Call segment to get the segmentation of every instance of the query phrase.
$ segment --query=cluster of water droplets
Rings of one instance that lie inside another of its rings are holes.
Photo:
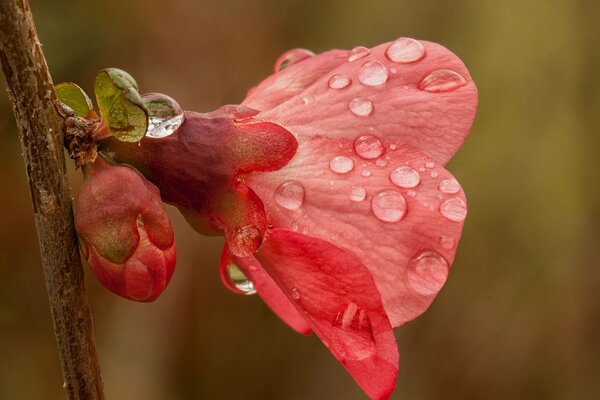
[[[163,138],[171,135],[184,123],[184,114],[182,109],[178,103],[169,96],[159,93],[149,93],[141,96],[148,111],[148,124],[145,136],[152,138]]]

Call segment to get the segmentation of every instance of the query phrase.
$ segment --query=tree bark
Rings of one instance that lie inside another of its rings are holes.
[[[53,322],[64,378],[64,386],[68,399],[103,399],[103,385],[97,357],[91,316],[84,286],[83,273],[73,221],[72,202],[67,179],[63,146],[64,124],[61,106],[57,99],[37,34],[27,0],[0,0],[0,61],[17,122],[24,160],[29,181],[43,268]]]

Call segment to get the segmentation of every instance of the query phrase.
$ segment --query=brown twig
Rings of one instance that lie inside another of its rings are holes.
[[[29,181],[45,279],[56,338],[64,376],[64,385],[69,399],[103,399],[103,386],[96,351],[91,316],[84,286],[82,269],[73,222],[71,198],[67,181],[65,161],[63,154],[63,132],[65,127],[61,108],[56,96],[46,62],[37,35],[27,0],[0,0],[0,59],[19,130],[24,160]]]

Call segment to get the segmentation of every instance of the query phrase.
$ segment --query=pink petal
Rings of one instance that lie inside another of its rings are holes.
[[[301,232],[312,237],[328,241],[355,254],[370,271],[376,284],[392,325],[397,326],[415,318],[427,309],[444,283],[453,260],[466,212],[466,202],[461,187],[448,172],[424,154],[410,146],[392,143],[374,136],[340,140],[316,136],[300,145],[297,155],[286,167],[274,173],[250,175],[245,181],[263,201],[268,222],[272,226]],[[282,195],[282,190],[290,181],[302,188],[302,196],[294,207],[288,207],[290,198]],[[357,150],[367,158],[358,157]]]
[[[299,333],[306,335],[310,334],[311,329],[304,317],[300,315],[293,304],[286,296],[282,290],[264,270],[262,266],[254,256],[242,257],[237,257],[231,253],[226,244],[222,252],[220,264],[221,276],[223,282],[227,288],[236,293],[244,293],[234,286],[227,276],[226,270],[229,264],[233,264],[242,270],[247,277],[252,281],[254,288],[258,294],[271,309],[278,316],[293,329]]]
[[[398,368],[398,353],[395,338],[389,321],[383,309],[379,295],[369,272],[357,257],[327,242],[285,230],[275,229],[268,235],[257,256],[267,271],[305,317],[314,331],[333,354],[344,366],[371,399],[387,399],[395,385]]]
[[[287,68],[263,81],[246,99],[243,104],[262,111],[255,118],[277,123],[294,133],[300,142],[317,134],[335,138],[341,138],[359,135],[373,127],[383,139],[411,145],[424,152],[437,162],[445,164],[462,144],[470,129],[475,115],[477,100],[477,89],[462,61],[443,46],[433,43],[404,38],[392,43],[385,43],[375,47],[365,56],[348,62],[349,52],[338,50],[324,53]],[[390,50],[405,49],[404,58],[385,54]],[[420,57],[414,53],[420,48],[425,51]]]

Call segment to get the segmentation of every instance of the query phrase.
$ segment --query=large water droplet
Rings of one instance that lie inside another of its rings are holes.
[[[352,62],[365,57],[370,54],[370,50],[367,48],[362,46],[358,46],[349,51],[347,60],[349,61],[347,62]]]
[[[280,56],[276,61],[274,68],[274,72],[282,71],[283,69],[315,55],[312,51],[305,49],[291,49]]]
[[[335,156],[330,162],[330,169],[335,173],[340,174],[344,174],[350,172],[354,168],[354,164],[352,160],[345,156]]]
[[[442,180],[439,185],[439,190],[444,193],[453,194],[458,193],[460,190],[460,185],[456,179],[452,178],[447,178],[449,179]]]
[[[367,116],[371,114],[373,110],[373,103],[367,98],[359,96],[350,101],[349,106],[350,111],[355,115],[360,116]]]
[[[455,90],[467,83],[466,79],[458,73],[452,70],[444,69],[440,69],[432,72],[418,84],[418,89],[430,92],[446,92]]]
[[[390,177],[391,182],[397,186],[404,188],[413,188],[420,184],[420,177],[419,173],[412,168],[408,166],[400,166],[391,171],[389,178]]]
[[[441,235],[440,240],[441,247],[447,250],[452,250],[456,245],[456,239],[451,235]]]
[[[166,95],[159,93],[151,93],[141,96],[148,111],[148,124],[145,136],[153,138],[163,138],[172,134],[184,121],[184,116],[183,111],[179,104],[172,98]]]
[[[358,186],[356,185],[351,187],[349,195],[350,200],[356,202],[360,202],[366,199],[366,190],[362,186]]]
[[[334,74],[330,79],[328,83],[329,88],[334,89],[342,89],[350,85],[351,83],[351,78],[344,74]]]
[[[407,275],[410,286],[418,293],[425,295],[432,295],[437,293],[442,287],[447,279],[449,266],[446,260],[440,255],[433,251],[423,251],[414,257],[409,261]]]
[[[256,293],[255,287],[252,282],[237,265],[231,263],[227,265],[226,273],[227,271],[227,276],[232,285],[242,292],[247,295],[251,295]]]
[[[388,58],[392,61],[400,63],[409,63],[417,61],[421,59],[425,56],[425,48],[420,42],[414,39],[403,37],[398,39],[389,45],[385,53]]]
[[[381,62],[377,61],[366,61],[361,67],[359,71],[358,78],[360,83],[367,86],[376,86],[384,84],[388,79],[388,70]]]
[[[281,206],[289,210],[295,210],[299,209],[302,205],[304,200],[304,189],[303,185],[299,182],[294,180],[283,182],[276,190],[275,193],[275,201]]]
[[[401,194],[394,190],[384,190],[373,197],[371,204],[371,208],[374,215],[380,220],[384,222],[389,222],[391,223],[400,221],[406,214],[407,210],[407,204],[405,199]]]
[[[340,310],[332,322],[332,350],[343,360],[347,359],[354,360],[362,360],[372,356],[375,352],[375,340],[373,334],[373,330],[369,316],[366,310],[360,308],[354,303],[350,303]]]
[[[463,221],[466,217],[467,213],[467,208],[465,202],[460,198],[453,198],[443,202],[440,206],[440,213],[446,218],[452,221],[457,222]]]
[[[384,153],[385,149],[381,141],[377,137],[369,135],[365,135],[357,138],[354,143],[354,149],[357,155],[365,159],[375,159],[379,157]]]

